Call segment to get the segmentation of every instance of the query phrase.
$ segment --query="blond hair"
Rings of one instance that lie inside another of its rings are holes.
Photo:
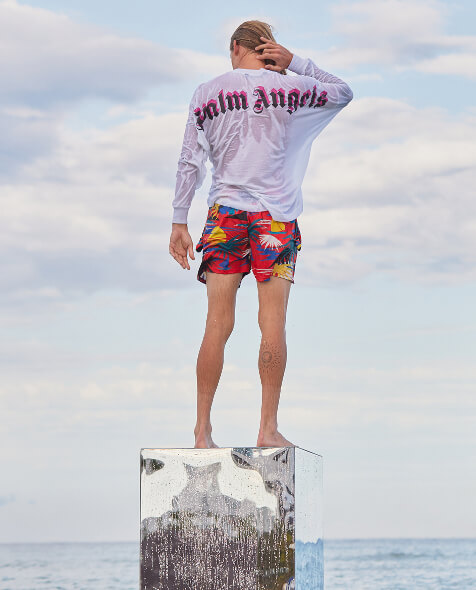
[[[264,22],[256,20],[252,20],[250,21],[246,21],[239,25],[231,37],[230,44],[230,51],[233,51],[233,41],[237,40],[237,43],[255,53],[262,54],[263,50],[255,51],[255,47],[264,43],[264,41],[259,37],[263,36],[274,42],[276,42],[272,32],[272,26]],[[270,59],[264,59],[265,64],[276,65],[274,60]],[[278,72],[286,76],[286,71],[285,69]]]

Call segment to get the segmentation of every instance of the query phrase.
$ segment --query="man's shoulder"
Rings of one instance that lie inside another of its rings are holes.
[[[230,79],[236,78],[237,74],[233,70],[229,70],[206,81],[199,85],[204,89],[213,88],[213,87],[221,85]]]

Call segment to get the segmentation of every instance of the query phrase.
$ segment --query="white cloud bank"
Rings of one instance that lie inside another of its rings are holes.
[[[318,285],[354,281],[376,272],[388,272],[404,280],[452,284],[472,280],[476,275],[476,207],[471,188],[476,182],[476,173],[472,156],[476,149],[476,119],[470,115],[454,116],[439,108],[420,109],[403,102],[380,97],[355,100],[314,145],[308,172],[303,187],[305,210],[300,220],[303,242],[301,253],[298,280]],[[62,128],[57,149],[23,168],[21,179],[4,185],[0,197],[4,214],[0,222],[0,248],[9,262],[1,278],[3,291],[15,298],[25,292],[76,294],[111,288],[144,291],[165,289],[163,275],[167,275],[167,289],[183,285],[188,278],[169,256],[168,245],[176,167],[182,139],[186,114],[145,115],[108,129],[77,132]],[[202,226],[206,208],[203,192],[196,195],[189,221],[195,244]]]
[[[362,0],[364,1],[339,3],[331,7],[333,19],[332,33],[342,39],[342,43],[318,54],[312,50],[301,50],[302,52],[315,57],[318,63],[329,64],[329,68],[352,68],[363,65],[384,66],[400,71],[409,69],[434,74],[451,74],[476,79],[476,36],[466,35],[449,35],[445,33],[445,21],[449,11],[448,5],[436,0]]]
[[[89,24],[75,22],[67,16],[44,9],[18,4],[15,0],[0,1],[0,37],[2,41],[2,49],[0,53],[0,69],[2,73],[2,82],[0,86],[0,101],[4,104],[24,104],[49,108],[54,105],[64,105],[80,99],[102,97],[118,101],[133,101],[144,96],[149,89],[168,83],[176,83],[195,76],[199,79],[202,74],[223,70],[224,58],[168,47],[136,37],[119,36],[113,31]]]
[[[1,41],[0,62],[1,79],[0,88],[0,152],[3,156],[0,160],[0,180],[17,172],[23,163],[28,162],[58,146],[58,136],[63,117],[82,101],[99,98],[109,100],[114,104],[122,103],[126,106],[143,98],[150,92],[167,84],[198,83],[205,77],[216,75],[229,67],[229,62],[222,56],[209,55],[180,48],[171,48],[136,37],[125,37],[95,25],[75,22],[68,16],[44,9],[19,4],[14,0],[0,1],[0,37]]]
[[[472,188],[476,180],[476,168],[474,164],[476,120],[470,115],[455,117],[443,109],[431,107],[422,110],[397,100],[367,98],[356,102],[336,120],[324,141],[313,146],[314,156],[303,188],[308,205],[302,218],[303,238],[303,255],[307,244],[314,249],[305,260],[313,279],[348,280],[381,270],[419,282],[436,282],[449,283],[472,280],[476,275],[476,208]]]
[[[5,130],[0,140],[9,156],[0,172],[3,183],[1,194],[0,246],[5,263],[0,281],[4,295],[10,303],[38,300],[56,303],[73,296],[105,289],[125,289],[139,292],[175,288],[191,279],[167,254],[176,168],[186,117],[186,103],[181,112],[157,115],[153,109],[128,107],[128,103],[162,80],[181,75],[181,63],[196,60],[210,74],[222,62],[202,60],[200,55],[162,48],[144,40],[119,37],[97,27],[75,23],[65,16],[8,1],[0,3],[0,32],[5,40],[0,59],[4,72],[0,118]],[[305,211],[299,223],[304,237],[297,280],[318,284],[350,282],[376,272],[388,272],[404,280],[450,284],[472,280],[476,274],[476,210],[470,187],[475,185],[474,153],[476,124],[474,114],[454,115],[444,108],[418,108],[399,100],[384,98],[355,99],[315,144],[304,185]],[[340,32],[358,48],[367,38],[383,44],[388,37],[395,54],[380,54],[392,62],[409,50],[411,39],[419,38],[428,50],[417,51],[419,57],[432,60],[429,39],[438,37],[443,47],[441,5],[433,1],[410,4],[404,0],[368,1],[336,6]],[[107,129],[70,130],[55,102],[101,95],[122,103],[111,110]],[[203,226],[205,185],[196,197],[189,219],[195,243]],[[130,120],[114,126],[114,115]],[[473,38],[463,38],[468,46]]]

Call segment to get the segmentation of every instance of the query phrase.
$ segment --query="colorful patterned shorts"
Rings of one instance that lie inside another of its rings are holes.
[[[258,282],[267,281],[273,276],[283,277],[294,283],[294,274],[297,252],[301,247],[301,236],[297,220],[286,222],[274,221],[268,211],[250,212],[215,203],[208,211],[206,223],[200,239],[196,246],[197,253],[203,250],[203,258],[196,277],[201,283],[206,283],[206,271],[222,274],[243,273],[242,279],[252,270]]]

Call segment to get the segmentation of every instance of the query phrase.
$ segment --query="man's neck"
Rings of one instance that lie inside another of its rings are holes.
[[[235,69],[243,69],[258,70],[264,68],[264,63],[258,60],[244,60],[238,64]]]

